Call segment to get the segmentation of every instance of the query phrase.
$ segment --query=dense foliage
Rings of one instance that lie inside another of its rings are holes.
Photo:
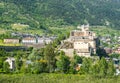
[[[0,27],[6,29],[11,29],[12,26],[11,25],[15,23],[19,23],[23,24],[28,25],[30,26],[26,29],[35,29],[46,30],[49,32],[51,31],[47,28],[51,26],[67,25],[72,24],[76,25],[77,24],[81,24],[88,23],[92,25],[105,25],[113,27],[119,29],[120,23],[120,9],[119,11],[120,5],[120,0],[81,0],[1,0],[0,3]]]
[[[34,48],[30,50],[32,51],[15,51],[10,53],[5,56],[4,55],[4,54],[8,53],[3,51],[5,50],[1,50],[0,53],[1,51],[0,61],[1,59],[0,66],[0,73],[12,74],[17,73],[15,74],[24,73],[34,74],[47,73],[53,73],[51,72],[58,73],[75,74],[85,75],[89,75],[94,76],[99,78],[106,77],[113,77],[115,74],[116,73],[114,65],[112,60],[108,61],[103,57],[101,59],[89,58],[81,57],[75,54],[74,57],[75,58],[71,58],[67,57],[63,51],[60,52],[55,49],[52,44],[48,44],[45,48],[40,49],[36,49]],[[10,65],[5,61],[7,57],[14,57],[15,59],[15,64],[14,62],[15,67],[13,69],[9,69],[9,67]],[[81,64],[81,66],[77,66],[80,64]]]

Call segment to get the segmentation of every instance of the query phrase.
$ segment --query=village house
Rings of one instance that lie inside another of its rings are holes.
[[[117,49],[112,52],[119,54],[120,54],[120,47],[117,48]]]
[[[26,37],[22,39],[22,44],[25,46],[30,47],[41,48],[45,46],[45,44],[48,44],[52,42],[53,40],[51,38],[47,37]]]
[[[9,67],[11,70],[15,69],[15,58],[11,57],[8,57],[5,62],[9,62],[7,63],[11,66]]]
[[[42,38],[37,38],[37,43],[40,44],[44,44],[45,42],[44,38],[40,37]]]
[[[19,39],[4,39],[4,43],[9,44],[18,44],[19,43]]]
[[[104,49],[107,54],[111,54],[112,53],[112,49],[107,47],[104,48]]]
[[[70,36],[69,39],[65,40],[65,41],[73,43],[73,48],[72,48],[76,53],[77,54],[80,56],[89,57],[93,54],[96,54],[96,37],[95,33],[89,30],[89,25],[83,25],[80,27],[79,25],[78,28],[79,29],[81,30],[74,30],[70,32]]]
[[[37,38],[37,43],[40,44],[46,44],[44,43],[48,44],[52,42],[52,39],[50,38]]]
[[[49,38],[45,38],[45,43],[48,44],[52,42],[53,40]]]
[[[22,43],[25,44],[36,44],[36,38],[32,37],[26,37],[22,39]]]

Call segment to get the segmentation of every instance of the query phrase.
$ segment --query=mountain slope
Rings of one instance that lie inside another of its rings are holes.
[[[9,25],[13,23],[21,23],[30,25],[30,29],[35,28],[41,28],[40,25],[49,26],[66,25],[72,24],[74,25],[88,23],[91,25],[100,25],[100,26],[104,25],[119,29],[120,25],[120,0],[1,0],[0,7],[0,26],[4,24],[7,25]]]

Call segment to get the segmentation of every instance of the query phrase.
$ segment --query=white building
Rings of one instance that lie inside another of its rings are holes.
[[[37,43],[40,44],[44,44],[44,43],[48,44],[52,42],[53,40],[50,38],[46,38],[48,37],[44,38],[46,37],[42,38],[37,38]]]
[[[37,43],[40,44],[44,44],[45,42],[44,38],[37,38]]]
[[[8,68],[12,69],[15,69],[15,58],[11,57],[8,57],[6,61],[7,62],[9,63],[10,67]]]
[[[25,37],[27,38],[23,38],[22,41],[23,44],[36,44],[36,38],[30,37]]]
[[[45,38],[45,43],[48,44],[52,42],[52,39],[48,38]]]

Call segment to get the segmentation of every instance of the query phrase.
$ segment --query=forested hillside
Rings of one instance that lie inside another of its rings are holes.
[[[16,23],[20,23],[28,26],[27,30],[28,29],[40,29],[45,30],[50,26],[69,25],[75,25],[88,23],[91,25],[95,25],[104,26],[102,25],[113,27],[111,28],[119,29],[120,27],[120,0],[0,0],[0,28],[9,29],[11,29],[12,25]]]

